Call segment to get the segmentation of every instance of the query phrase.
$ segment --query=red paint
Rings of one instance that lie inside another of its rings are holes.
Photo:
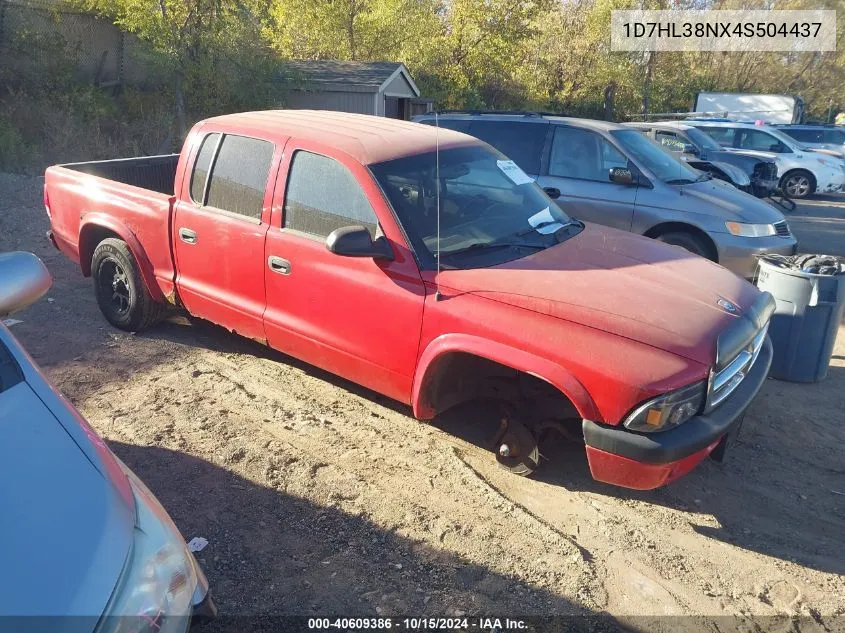
[[[463,352],[475,354],[543,378],[568,396],[584,418],[617,425],[627,412],[645,399],[706,377],[715,351],[715,338],[735,317],[716,308],[719,295],[745,308],[757,296],[754,288],[725,269],[671,246],[595,225],[561,245],[520,260],[485,269],[441,272],[442,301],[434,300],[435,272],[419,270],[401,229],[366,165],[435,149],[436,130],[429,126],[337,113],[280,111],[222,116],[197,124],[187,138],[175,175],[173,197],[55,166],[46,171],[45,202],[49,202],[53,234],[60,249],[90,275],[90,257],[101,231],[107,230],[125,240],[139,263],[146,284],[155,298],[173,297],[191,313],[248,336],[265,340],[273,347],[412,406],[416,417],[431,418],[436,412],[426,400],[426,385],[447,353]],[[327,250],[324,241],[281,228],[286,180],[292,154],[299,148],[333,157],[347,167],[364,190],[395,255],[392,261],[338,257]],[[261,221],[208,212],[189,200],[190,174],[202,138],[209,132],[240,134],[274,142],[275,150]],[[654,487],[684,473],[704,457],[697,454],[670,466],[643,465],[587,448],[595,478],[630,487]],[[447,130],[439,130],[440,148],[478,143],[472,138]],[[291,261],[291,275],[273,273],[266,264],[270,255]],[[196,245],[184,244],[177,235],[180,227],[192,228],[200,236]]]
[[[603,451],[590,446],[586,447],[588,461],[591,473],[595,480],[632,489],[647,490],[657,488],[678,479],[692,470],[715,449],[720,439],[703,449],[677,461],[660,464],[648,464]]]

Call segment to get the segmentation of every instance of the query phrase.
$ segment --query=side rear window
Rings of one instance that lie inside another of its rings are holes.
[[[824,142],[828,143],[839,144],[845,144],[845,130],[829,129],[825,130],[824,137]]]
[[[782,130],[790,136],[800,142],[815,143],[820,143],[824,142],[822,130],[806,129],[794,129],[786,128]]]
[[[195,162],[192,174],[190,193],[192,200],[198,204],[204,204],[205,185],[212,161],[220,136],[217,132],[206,136],[203,140]]]
[[[547,123],[538,123],[507,121],[491,121],[477,120],[470,124],[469,133],[494,147],[511,159],[525,172],[530,175],[539,175],[541,159],[547,133],[550,127]]]
[[[210,176],[206,205],[212,207],[259,220],[262,212],[264,196],[272,160],[274,147],[272,142],[228,134],[224,136]]]
[[[320,237],[326,237],[336,229],[352,225],[363,225],[375,239],[378,224],[376,216],[364,192],[351,172],[336,160],[320,155],[300,150],[293,155],[284,201],[284,227]]]

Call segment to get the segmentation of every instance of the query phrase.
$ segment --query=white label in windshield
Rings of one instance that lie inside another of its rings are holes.
[[[534,180],[529,176],[511,160],[498,160],[497,165],[502,172],[513,182],[517,185],[528,184]]]
[[[553,233],[563,227],[563,225],[553,217],[548,206],[536,214],[528,218],[529,224],[541,234],[548,234]]]

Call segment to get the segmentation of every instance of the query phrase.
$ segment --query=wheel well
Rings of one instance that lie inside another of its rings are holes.
[[[780,182],[784,182],[787,177],[792,174],[799,172],[806,174],[809,178],[811,182],[813,190],[817,187],[817,182],[813,173],[808,170],[800,168],[796,168],[788,171],[781,177]]]
[[[90,225],[84,228],[79,240],[79,257],[83,275],[87,277],[91,275],[91,262],[94,251],[99,243],[108,238],[122,239],[120,235],[113,230],[100,226]]]
[[[710,258],[713,262],[718,262],[718,252],[712,239],[707,233],[700,229],[689,224],[678,222],[666,222],[652,227],[644,233],[644,237],[655,238],[668,233],[677,232],[687,233],[698,237],[708,247]]]
[[[564,418],[580,418],[575,405],[565,394],[544,379],[473,354],[462,352],[450,352],[437,359],[435,366],[429,369],[431,377],[427,379],[422,391],[423,398],[437,414],[469,401],[484,398],[516,402],[524,398],[530,398],[535,409],[539,406],[544,412],[548,407],[549,417]]]

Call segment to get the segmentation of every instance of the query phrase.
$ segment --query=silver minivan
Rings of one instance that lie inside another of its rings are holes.
[[[540,183],[550,196],[569,214],[584,220],[638,233],[681,247],[717,262],[744,278],[753,278],[757,266],[757,256],[768,253],[791,254],[796,251],[797,242],[782,214],[771,205],[691,167],[679,160],[635,129],[607,122],[530,113],[474,113],[446,113],[436,116],[440,126],[470,134],[494,146]],[[435,125],[434,113],[415,117],[419,123]]]

